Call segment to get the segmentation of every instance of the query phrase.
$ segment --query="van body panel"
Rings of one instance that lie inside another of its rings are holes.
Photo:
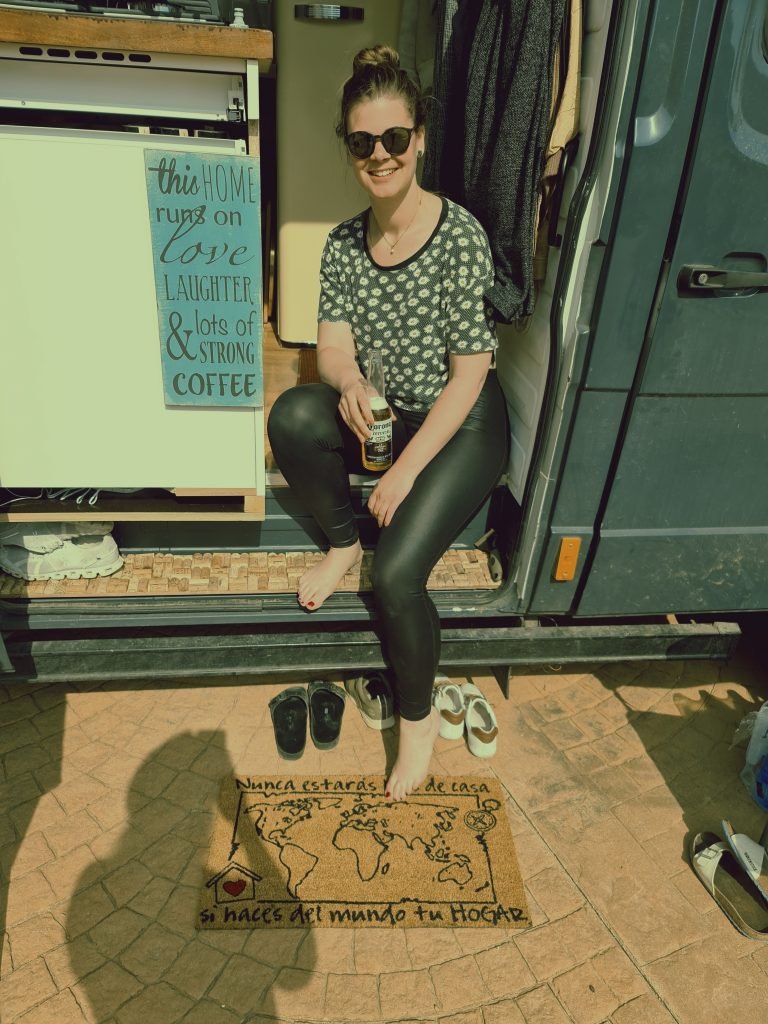
[[[549,375],[545,401],[537,431],[537,447],[523,499],[522,523],[510,572],[510,586],[515,592],[518,611],[525,612],[529,607],[538,577],[551,561],[545,550],[550,543],[549,524],[566,458],[569,432],[582,388],[582,377],[592,342],[592,323],[598,311],[605,264],[610,252],[608,241],[628,152],[626,140],[631,134],[632,115],[643,64],[643,46],[649,14],[649,0],[631,0],[612,9],[610,23],[601,25],[606,55],[600,80],[594,125],[589,127],[588,146],[579,146],[580,180],[568,210],[551,313]]]
[[[602,532],[617,530],[627,532],[637,529],[674,532],[765,527],[768,523],[768,496],[764,485],[766,452],[766,403],[762,397],[662,396],[642,396],[636,401],[602,525]]]
[[[739,627],[710,619],[768,606],[768,481],[765,474],[768,294],[757,290],[695,298],[677,288],[677,273],[686,264],[768,272],[768,35],[765,0],[593,0],[585,6],[581,140],[565,181],[555,244],[537,312],[525,329],[503,328],[498,367],[519,432],[500,512],[489,499],[467,526],[455,546],[471,546],[494,525],[485,547],[500,547],[507,575],[498,590],[436,591],[435,602],[444,627],[443,668],[491,665],[503,685],[508,665],[657,658],[725,657],[732,651]],[[0,671],[13,680],[265,676],[380,669],[383,665],[370,592],[335,594],[311,617],[297,606],[294,593],[72,598],[0,601]],[[130,551],[302,550],[324,542],[315,525],[287,489],[272,481],[264,523],[120,523],[120,548]],[[574,579],[555,583],[552,574],[565,536],[582,539]],[[282,196],[282,228],[296,228],[299,246],[318,218],[287,210]],[[376,529],[365,510],[366,490],[356,486],[352,496],[366,545],[374,542]],[[677,622],[669,614],[696,613],[696,623]]]
[[[529,609],[534,612],[567,613],[571,608],[593,532],[601,495],[610,469],[615,439],[625,408],[626,396],[619,392],[586,391],[581,394],[569,441],[552,518],[549,528],[550,540],[539,568],[539,575]],[[576,574],[572,581],[554,581],[553,574],[563,536],[580,536],[582,540]]]
[[[763,51],[763,27],[768,16],[764,1],[730,3],[722,30],[708,90],[668,282],[662,300],[640,391],[646,394],[684,394],[755,395],[768,393],[768,344],[764,341],[768,316],[768,291],[687,295],[675,288],[677,273],[684,265],[702,265],[764,273],[768,270],[768,61]]]
[[[600,532],[596,555],[578,608],[579,614],[596,614],[610,608],[624,614],[758,609],[768,607],[768,497],[764,472],[766,444],[765,399],[757,397],[641,397],[636,403]]]
[[[578,614],[588,615],[611,608],[618,614],[762,609],[768,605],[768,476],[766,472],[768,361],[765,333],[768,320],[768,292],[693,293],[677,286],[678,272],[685,263],[740,269],[767,261],[768,240],[768,68],[762,44],[766,4],[733,1],[721,8],[687,169],[687,177],[673,225],[679,228],[668,250],[669,273],[663,275],[633,391],[593,556],[587,559],[588,575],[578,601]]]
[[[684,531],[679,534],[645,535],[639,532],[608,534],[601,538],[599,551],[589,574],[589,584],[578,606],[579,615],[590,615],[590,609],[600,608],[603,614],[611,606],[616,618],[649,615],[748,612],[768,606],[768,582],[764,571],[768,560],[768,529],[729,530],[701,532]]]
[[[619,209],[606,241],[611,247],[602,288],[598,322],[594,323],[589,366],[585,382],[587,389],[631,389],[662,261],[688,146],[707,50],[715,2],[686,1],[679,4],[656,4],[650,24],[635,109],[627,138],[616,142],[626,149],[627,159]]]
[[[556,505],[553,512],[552,525],[564,529],[577,525],[592,526],[597,508],[597,502],[609,469],[615,435],[621,420],[625,404],[624,395],[616,392],[587,392],[581,394],[568,447],[566,465],[561,478]]]

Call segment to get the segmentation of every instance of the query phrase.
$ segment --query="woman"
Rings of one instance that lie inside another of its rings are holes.
[[[349,497],[348,472],[362,472],[360,443],[370,436],[372,418],[364,374],[372,349],[382,352],[388,401],[394,413],[394,462],[373,487],[367,506],[381,528],[373,564],[373,590],[384,653],[394,673],[400,713],[399,751],[386,788],[393,800],[405,798],[426,776],[440,718],[430,701],[440,653],[440,622],[425,585],[433,566],[493,488],[506,463],[508,434],[505,403],[491,366],[497,338],[484,295],[494,278],[487,238],[477,221],[459,206],[419,188],[416,165],[424,150],[425,104],[391,48],[378,46],[359,52],[343,91],[337,134],[344,140],[355,178],[369,198],[370,208],[331,231],[322,256],[317,359],[321,384],[304,385],[283,393],[272,408],[268,428],[273,454],[290,485],[313,514],[331,545],[325,559],[301,576],[298,602],[309,611],[319,608],[363,554]]]

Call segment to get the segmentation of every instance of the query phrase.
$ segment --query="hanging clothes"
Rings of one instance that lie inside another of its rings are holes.
[[[400,57],[400,64],[418,84],[421,92],[427,96],[431,95],[433,72],[435,41],[434,4],[433,0],[402,0],[398,42],[398,50]]]
[[[552,74],[566,0],[438,0],[434,79],[435,99],[430,122],[423,185],[446,194],[474,214],[488,233],[496,270],[496,280],[488,296],[500,321],[509,322],[531,314],[534,305],[533,256],[539,188],[550,129]]]
[[[558,189],[562,189],[561,167],[565,172],[566,150],[574,150],[578,135],[580,90],[582,20],[582,0],[567,0],[564,14],[560,41],[554,65],[551,110],[552,129],[549,136],[541,184],[533,265],[534,283],[537,294],[546,279],[550,238],[557,237],[557,224],[551,222],[553,214],[553,201],[559,211]]]
[[[463,195],[464,107],[469,58],[474,29],[481,4],[456,0],[434,0],[435,30],[435,51],[432,82],[433,93],[428,106],[428,129],[422,181],[423,187],[443,194],[465,206]]]

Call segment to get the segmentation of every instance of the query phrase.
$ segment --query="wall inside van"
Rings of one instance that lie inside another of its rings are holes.
[[[353,56],[362,48],[378,42],[397,47],[402,0],[357,0],[355,6],[364,12],[361,20],[332,20],[333,5],[319,6],[313,17],[297,17],[294,4],[287,1],[275,4],[275,37],[277,76],[277,276],[277,333],[283,344],[316,344],[320,257],[328,234],[334,226],[360,212],[367,202],[349,167],[345,153],[334,131],[343,81],[351,74]],[[320,185],[308,187],[307,154],[311,154],[312,179]]]
[[[510,460],[508,470],[508,487],[517,501],[522,503],[531,464],[548,375],[551,339],[550,319],[560,256],[559,248],[550,247],[545,281],[538,296],[534,313],[525,323],[498,326],[499,346],[497,361],[499,378],[507,401],[511,434]],[[579,134],[578,151],[568,170],[558,226],[559,234],[563,232],[571,198],[584,169],[591,141],[613,0],[584,0],[578,128]]]

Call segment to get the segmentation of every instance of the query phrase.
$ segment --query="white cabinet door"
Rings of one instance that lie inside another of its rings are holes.
[[[0,250],[0,486],[8,488],[69,487],[160,487],[264,490],[263,409],[183,408],[165,406],[144,165],[145,147],[213,152],[243,152],[242,142],[121,133],[2,127],[0,131],[0,221],[3,241]]]

